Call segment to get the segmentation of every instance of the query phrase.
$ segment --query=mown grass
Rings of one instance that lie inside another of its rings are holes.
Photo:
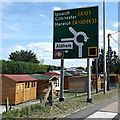
[[[103,92],[99,92],[98,94],[93,93],[92,96],[93,103],[92,101],[92,103],[88,103],[86,102],[87,98],[86,94],[85,94],[81,96],[74,97],[72,98],[66,99],[62,102],[56,101],[57,102],[53,102],[53,106],[52,107],[48,106],[41,106],[40,104],[32,105],[31,104],[30,110],[30,114],[31,112],[30,117],[33,118],[59,118],[65,115],[73,112],[89,105],[97,103],[111,98],[117,95],[118,95],[118,89],[114,89],[110,91],[105,94]],[[3,118],[27,118],[28,116],[28,107],[24,108],[20,110],[15,109],[11,111],[6,113],[5,111],[3,114]]]

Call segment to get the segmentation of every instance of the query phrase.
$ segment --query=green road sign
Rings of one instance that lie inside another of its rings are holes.
[[[64,10],[56,11],[54,11],[54,25],[53,42],[53,59],[68,58],[93,58],[98,57],[98,18],[98,6],[94,6],[94,7],[81,8]]]

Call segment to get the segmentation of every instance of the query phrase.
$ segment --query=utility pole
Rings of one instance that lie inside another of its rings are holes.
[[[96,93],[98,93],[98,58],[96,58]]]
[[[107,80],[106,67],[106,51],[105,47],[106,47],[105,34],[105,0],[103,0],[103,35],[104,43],[103,41],[104,47],[104,93],[105,95],[107,91],[106,89],[107,85],[106,87],[107,84],[107,82],[106,78]]]
[[[59,101],[64,101],[63,95],[64,83],[64,59],[61,59],[61,75],[60,88],[60,96]]]
[[[87,76],[88,80],[87,93],[87,102],[91,103],[92,102],[91,93],[91,70],[90,63],[90,59],[87,59]]]
[[[107,91],[109,91],[109,87],[110,77],[109,78],[110,70],[110,34],[108,34],[108,63],[107,76]]]

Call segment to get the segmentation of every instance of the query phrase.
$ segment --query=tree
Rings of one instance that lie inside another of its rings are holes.
[[[80,66],[81,67],[76,67],[76,68],[81,70],[85,70],[85,68]]]
[[[100,50],[99,51],[98,64],[98,73],[103,73],[104,64],[103,63],[104,54],[104,50],[102,49]],[[93,59],[92,64],[92,73],[96,73],[96,61],[95,60],[97,59]]]
[[[110,73],[114,73],[119,74],[120,72],[120,66],[119,68],[120,64],[120,60],[117,55],[116,52],[117,51],[112,51],[112,49],[110,46],[109,56],[110,54],[109,58],[110,64],[110,69],[109,67]],[[100,50],[99,50],[98,65],[98,73],[103,73],[104,63],[103,59],[104,61],[104,50],[102,49]],[[92,64],[92,73],[95,73],[96,71],[96,64],[95,59],[93,59]],[[107,50],[106,57],[106,62],[108,68],[108,52]]]
[[[21,61],[26,62],[35,63],[39,64],[41,62],[36,58],[36,54],[30,50],[31,51],[27,51],[21,50],[22,51],[17,51],[13,52],[10,54],[8,59],[12,61]]]

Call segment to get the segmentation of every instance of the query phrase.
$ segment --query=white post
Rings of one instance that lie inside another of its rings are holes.
[[[90,63],[90,59],[87,59],[87,76],[88,80],[87,91],[87,102],[91,103],[92,102],[91,93],[91,70]]]
[[[103,21],[104,19],[103,24],[103,29],[104,27],[103,31],[103,35],[104,43],[103,41],[104,47],[104,93],[105,95],[107,91],[106,87],[107,89],[107,79],[106,66],[106,51],[105,47],[106,47],[105,34],[105,0],[103,2]]]

